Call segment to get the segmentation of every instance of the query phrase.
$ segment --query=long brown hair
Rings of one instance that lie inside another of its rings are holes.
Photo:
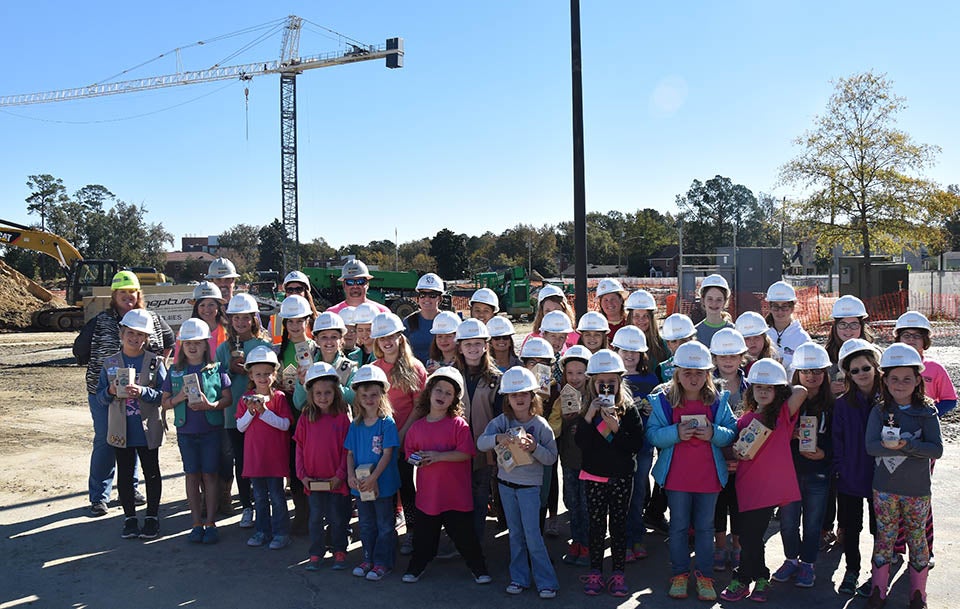
[[[911,406],[921,408],[925,406],[934,406],[933,401],[925,395],[925,385],[923,377],[916,366],[909,366],[917,377],[918,382],[911,394],[910,400]],[[882,399],[883,409],[885,414],[892,414],[897,412],[900,406],[889,391],[886,382],[882,382]],[[888,375],[894,368],[888,368],[882,371],[882,378],[885,381]]]
[[[671,355],[665,346],[660,334],[659,327],[656,318],[656,314],[654,310],[638,310],[632,310],[633,316],[640,314],[646,314],[648,319],[648,325],[647,329],[644,333],[648,344],[648,356],[658,364],[669,359]],[[630,321],[634,326],[633,318],[631,317]]]
[[[749,387],[746,393],[743,397],[743,412],[759,412],[758,418],[763,425],[772,430],[776,427],[776,422],[779,416],[782,405],[786,401],[791,397],[793,389],[791,385],[775,385],[775,393],[772,401],[769,406],[765,408],[761,411],[753,392],[753,386]]]
[[[833,320],[828,340],[825,346],[831,362],[837,363],[839,356],[839,351],[844,341],[838,336],[836,328],[836,319]],[[867,341],[874,344],[876,338],[874,333],[867,322],[867,317],[860,318],[861,328],[860,336],[856,337]]]
[[[320,418],[323,414],[322,410],[314,403],[311,389],[316,383],[323,382],[330,383],[334,389],[334,399],[328,411],[335,416],[341,414],[346,414],[348,411],[348,405],[344,397],[339,381],[336,377],[321,377],[310,381],[305,388],[306,390],[306,403],[302,410],[302,416],[306,417],[308,421],[314,422]]]
[[[561,296],[557,295],[548,297],[539,302],[537,306],[537,310],[533,321],[532,332],[539,332],[542,319],[545,314],[544,310],[544,306],[547,301],[552,301],[561,305],[561,309],[571,321],[572,325],[574,321],[574,315],[565,296]]]
[[[881,376],[879,366],[879,361],[876,352],[871,349],[864,349],[852,353],[845,357],[841,366],[845,374],[845,379],[846,393],[851,393],[859,389],[849,373],[851,362],[855,357],[863,356],[873,368],[874,374],[874,379],[872,389],[867,396],[868,404],[872,405],[874,398],[881,394],[882,388]],[[858,404],[856,400],[850,400],[850,405],[856,407]]]
[[[801,408],[801,412],[809,416],[819,416],[824,413],[831,415],[834,407],[835,399],[830,387],[831,383],[828,368],[824,368],[817,394],[813,395],[809,392]],[[793,375],[792,382],[795,385],[801,385],[800,378],[801,370],[796,370]]]
[[[227,314],[228,320],[231,318],[231,315],[243,315],[241,314],[251,315],[252,319],[251,330],[252,337],[270,342],[270,337],[266,335],[266,331],[261,324],[260,316],[256,313],[237,313],[233,314]],[[232,342],[236,341],[238,337],[231,323],[228,323],[226,327],[227,329],[228,340]]]
[[[414,412],[418,419],[424,417],[431,411],[431,399],[430,395],[434,387],[441,381],[448,382],[453,388],[456,396],[446,412],[446,416],[451,418],[459,416],[463,416],[464,412],[462,397],[462,393],[453,381],[448,378],[441,376],[434,376],[429,378],[423,390],[418,397],[414,408]]]
[[[528,391],[532,394],[532,398],[530,408],[530,415],[535,416],[542,415],[543,411],[543,406],[542,401],[538,393],[534,391]],[[516,420],[517,418],[509,401],[509,394],[506,394],[502,404],[503,413],[507,418]]]

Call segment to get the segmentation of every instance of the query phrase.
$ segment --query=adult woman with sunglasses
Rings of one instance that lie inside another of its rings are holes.
[[[439,276],[433,273],[427,273],[418,279],[416,287],[417,301],[419,306],[418,310],[403,318],[404,333],[416,358],[425,365],[430,358],[430,347],[433,337],[432,333],[433,321],[440,312],[439,308],[444,289],[444,282]]]
[[[364,262],[354,259],[344,264],[339,280],[342,284],[345,298],[340,302],[328,308],[330,312],[338,313],[344,308],[349,306],[356,307],[365,302],[369,303],[384,313],[390,312],[389,308],[366,297],[369,286],[369,280],[373,278]]]

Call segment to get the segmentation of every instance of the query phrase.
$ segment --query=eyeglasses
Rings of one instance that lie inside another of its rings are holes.
[[[853,330],[860,329],[861,325],[861,321],[849,322],[844,322],[840,321],[835,323],[836,328],[839,330]]]
[[[862,372],[865,373],[869,372],[874,368],[868,365],[861,368],[852,368],[849,370],[849,374],[856,375]]]
[[[902,332],[900,335],[900,339],[915,340],[923,340],[923,335],[919,333],[913,332]]]
[[[347,286],[363,286],[367,284],[367,278],[354,278],[352,279],[345,279],[343,283]]]
[[[769,308],[773,311],[788,311],[793,309],[796,303],[790,302],[791,303],[779,304],[771,304]]]
[[[418,295],[419,298],[437,299],[440,298],[440,294],[436,292],[419,292]]]
[[[305,287],[301,286],[289,286],[285,288],[285,292],[289,294],[297,294],[305,292]]]
[[[824,374],[824,370],[820,369],[802,369],[799,371],[802,375],[815,376],[819,376]]]

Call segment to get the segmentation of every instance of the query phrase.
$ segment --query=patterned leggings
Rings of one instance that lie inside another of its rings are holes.
[[[614,572],[624,570],[626,545],[626,524],[633,483],[633,476],[611,478],[605,483],[584,480],[589,522],[589,530],[590,566],[592,570],[602,571],[602,567],[608,518],[611,541],[612,567]]]
[[[899,526],[902,518],[906,534],[906,543],[909,549],[909,560],[914,569],[920,570],[926,567],[929,561],[929,549],[926,536],[925,526],[929,513],[931,500],[931,496],[911,497],[873,490],[874,506],[877,522],[877,532],[875,537],[873,563],[879,566],[892,562]]]

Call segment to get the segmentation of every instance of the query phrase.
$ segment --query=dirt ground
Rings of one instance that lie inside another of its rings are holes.
[[[160,454],[164,483],[161,513],[163,537],[148,543],[119,539],[123,516],[116,506],[106,518],[88,518],[86,483],[92,430],[81,368],[74,364],[69,350],[75,333],[0,333],[0,609],[19,607],[268,607],[463,607],[520,606],[527,601],[540,602],[531,592],[512,598],[502,591],[509,581],[507,537],[489,520],[485,551],[495,583],[486,587],[475,586],[461,559],[435,560],[418,585],[401,584],[399,572],[376,584],[336,572],[306,573],[302,567],[307,555],[307,540],[297,539],[291,547],[279,552],[245,547],[248,532],[238,529],[239,513],[222,521],[222,543],[212,547],[188,545],[184,539],[190,524],[185,502],[180,461],[172,429]],[[929,587],[930,607],[959,607],[960,595],[951,578],[960,575],[960,451],[955,417],[944,424],[948,444],[944,457],[937,465],[934,486],[937,567],[931,573]],[[651,534],[647,539],[650,558],[628,566],[627,579],[632,595],[624,600],[605,596],[587,601],[601,607],[655,607],[676,606],[666,595],[669,566],[664,537]],[[834,591],[844,571],[841,551],[834,550],[820,556],[816,588],[803,590],[779,583],[770,598],[779,607],[861,607],[865,601],[838,596]],[[547,540],[563,588],[553,607],[581,607],[585,601],[578,579],[585,571],[559,563],[564,547],[563,539]],[[929,354],[944,363],[954,376],[960,369],[960,346],[937,347]],[[888,606],[906,606],[907,580],[901,569]],[[783,559],[779,538],[767,543],[767,565],[775,569]],[[860,542],[865,566],[869,559],[868,534]],[[350,545],[350,562],[359,562],[359,544]],[[729,573],[717,573],[718,590],[728,582]],[[407,560],[400,556],[396,568],[402,572]]]

